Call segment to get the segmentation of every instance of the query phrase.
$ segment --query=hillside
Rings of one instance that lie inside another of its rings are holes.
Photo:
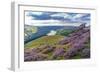
[[[25,43],[25,48],[36,48],[41,46],[42,45],[47,45],[45,44],[49,45],[53,45],[56,44],[61,40],[65,37],[64,36],[58,35],[55,35],[51,36],[44,36],[30,42],[26,44]]]
[[[26,44],[25,44],[24,48],[25,46],[24,57],[24,61],[36,61],[51,60],[58,60],[73,59],[79,59],[90,58],[90,28],[84,26],[86,25],[83,24],[79,26],[78,29],[73,32],[72,32],[65,34],[64,33],[66,33],[64,29],[63,31],[65,32],[59,32],[59,36],[58,34],[50,36],[43,36],[37,39],[33,40],[30,42]],[[63,35],[61,34],[63,33]]]

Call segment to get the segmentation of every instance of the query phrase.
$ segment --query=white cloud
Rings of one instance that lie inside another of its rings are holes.
[[[47,35],[49,36],[57,34],[56,33],[56,31],[55,30],[51,30]]]
[[[77,15],[73,16],[73,19],[81,18],[82,17],[86,15],[87,14],[75,14]]]
[[[69,18],[71,16],[66,13],[55,13],[57,14],[52,14],[51,17],[58,17]]]
[[[51,26],[55,26],[53,25],[60,26],[78,26],[82,23],[69,23],[65,21],[56,20],[50,19],[52,20],[33,20],[33,17],[29,16],[28,17],[26,12],[25,14],[25,24],[27,25],[40,26],[49,26],[47,25]]]
[[[85,21],[79,22],[70,23],[66,21],[56,20],[53,19],[49,20],[34,20],[34,17],[28,16],[28,12],[26,12],[25,15],[25,24],[27,25],[40,26],[49,26],[47,25],[51,26],[55,26],[53,25],[60,26],[79,26],[80,24],[84,22]],[[75,15],[72,19],[72,16],[65,13],[58,13],[56,14],[50,15],[54,17],[55,16],[61,16],[65,18],[71,18],[72,21],[76,21],[76,18],[82,17],[83,15],[84,14],[79,14]],[[35,15],[35,13],[40,14],[42,13],[40,12],[33,12]],[[77,21],[82,21],[79,19],[77,19]]]
[[[25,17],[25,24],[31,24],[33,17],[29,16],[28,17],[26,12]]]
[[[32,25],[45,24],[52,24],[61,23],[61,21],[55,20],[32,20],[32,18],[30,17],[26,17],[25,20],[25,24]]]
[[[78,22],[80,23],[69,23],[64,21],[52,20],[28,20],[30,21],[25,21],[25,24],[29,25],[38,26],[78,26],[82,23]]]
[[[42,12],[27,12],[30,14],[38,15],[42,15],[44,13]]]

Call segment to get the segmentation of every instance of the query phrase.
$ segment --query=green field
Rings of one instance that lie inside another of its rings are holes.
[[[29,49],[32,48],[37,48],[43,45],[57,45],[58,42],[64,38],[64,36],[58,35],[54,35],[52,36],[44,36],[37,39],[29,42],[30,43],[26,43],[24,47],[26,48],[24,49],[29,48]],[[60,46],[59,44],[58,46]]]

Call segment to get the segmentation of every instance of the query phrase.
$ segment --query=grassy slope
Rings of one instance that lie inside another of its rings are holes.
[[[47,45],[45,44],[52,45],[56,45],[56,43],[58,43],[62,38],[63,40],[64,36],[58,35],[54,35],[52,36],[44,36],[35,40],[32,41],[26,44],[25,43],[25,47],[24,45],[25,49],[28,48],[36,48],[41,46],[42,45]]]

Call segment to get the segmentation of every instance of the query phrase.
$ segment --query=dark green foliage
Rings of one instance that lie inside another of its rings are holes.
[[[73,30],[61,29],[63,30],[58,30],[56,34],[57,35],[59,35],[68,36],[71,32],[72,34]]]

